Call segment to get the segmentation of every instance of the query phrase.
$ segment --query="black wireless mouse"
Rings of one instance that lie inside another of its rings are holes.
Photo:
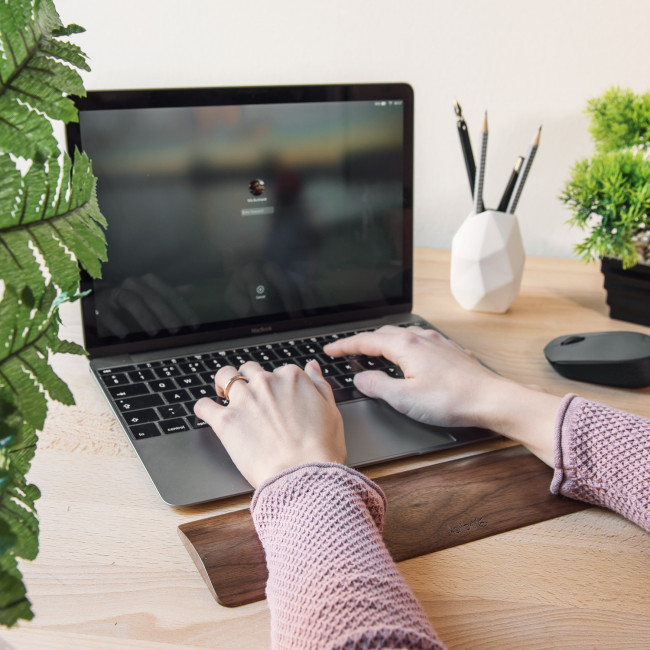
[[[626,331],[609,331],[584,333],[561,336],[550,341],[544,349],[544,354],[549,362],[557,372],[567,378],[592,383],[621,387],[636,388],[650,386],[650,336],[638,332]]]

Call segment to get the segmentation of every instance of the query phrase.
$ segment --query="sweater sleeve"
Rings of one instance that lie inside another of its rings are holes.
[[[251,507],[254,524],[265,551],[269,576],[266,589],[267,599],[271,614],[271,636],[273,648],[407,648],[438,649],[443,648],[421,607],[400,574],[383,543],[381,533],[385,508],[385,497],[378,486],[356,471],[341,465],[324,463],[310,463],[289,469],[266,481],[254,494]]]
[[[567,395],[562,402],[556,421],[554,450],[555,462],[555,471],[551,487],[551,492],[609,508],[629,519],[650,532],[650,420],[614,409],[573,395]]]

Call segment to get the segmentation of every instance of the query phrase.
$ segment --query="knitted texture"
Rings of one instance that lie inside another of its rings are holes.
[[[650,420],[633,415],[569,394],[564,400],[558,414],[555,433],[555,472],[550,491],[596,505],[609,508],[629,519],[650,532]]]
[[[251,506],[254,524],[265,551],[269,575],[266,590],[271,617],[271,640],[274,648],[368,648],[408,648],[443,649],[421,607],[406,584],[384,545],[381,536],[386,499],[378,486],[355,470],[336,464],[312,463],[292,468],[268,480],[255,493]]]

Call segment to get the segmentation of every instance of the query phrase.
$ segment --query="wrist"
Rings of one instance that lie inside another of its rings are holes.
[[[475,425],[492,430],[525,446],[549,466],[553,467],[554,427],[557,412],[562,402],[562,398],[546,393],[538,389],[529,387],[501,377],[495,377],[482,393],[482,399],[478,401]]]

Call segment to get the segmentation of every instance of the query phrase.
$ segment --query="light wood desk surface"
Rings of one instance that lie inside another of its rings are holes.
[[[78,406],[68,408],[53,403],[29,477],[44,493],[38,504],[41,523],[40,554],[34,562],[22,564],[36,618],[11,631],[0,629],[0,649],[3,639],[15,649],[74,649],[265,648],[269,646],[269,616],[266,601],[233,609],[221,608],[213,599],[176,533],[178,524],[248,506],[248,498],[240,497],[208,505],[173,510],[161,501],[90,376],[85,358],[60,354],[54,365],[73,390]],[[400,569],[422,603],[438,633],[451,650],[466,648],[650,648],[650,536],[617,515],[594,508],[401,563]],[[630,328],[650,334],[649,328],[608,319],[601,274],[596,265],[586,266],[575,260],[528,258],[520,296],[506,315],[471,313],[457,306],[449,291],[449,251],[416,250],[415,309],[502,374],[561,395],[571,391],[650,418],[650,389],[624,390],[570,382],[555,374],[543,357],[543,347],[550,339],[566,333]],[[482,446],[383,465],[367,471],[371,477],[493,449],[510,443],[492,442]],[[77,308],[66,305],[63,334],[69,339],[82,340]]]

